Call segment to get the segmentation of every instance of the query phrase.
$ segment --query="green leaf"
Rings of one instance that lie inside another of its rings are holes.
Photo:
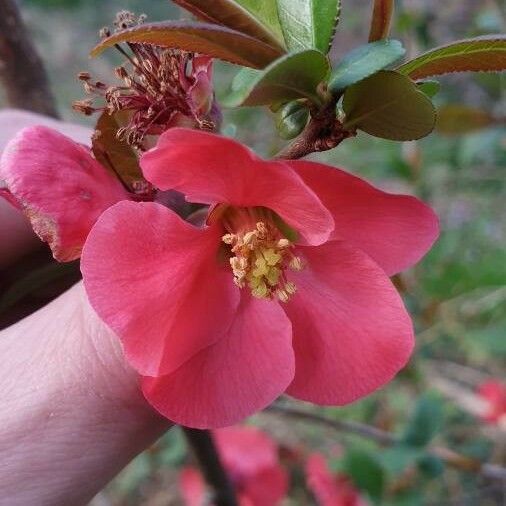
[[[427,77],[449,73],[470,71],[481,72],[498,72],[506,69],[506,36],[499,34],[458,41],[432,50],[400,66],[397,70],[401,73],[409,76],[415,80]]]
[[[417,464],[419,469],[423,474],[429,478],[436,478],[440,476],[444,471],[445,467],[443,461],[438,457],[431,455],[425,455],[419,459]]]
[[[284,41],[275,2],[271,0],[197,0],[172,0],[178,5],[205,21],[225,26],[243,33],[262,41],[272,46],[280,49],[284,49]]]
[[[276,126],[282,139],[293,139],[301,133],[307,124],[309,117],[309,111],[306,105],[297,100],[284,105],[277,111],[276,118]]]
[[[116,135],[119,129],[127,123],[126,112],[120,112],[110,115],[105,111],[100,115],[95,129],[100,133],[92,138],[92,150],[95,157],[100,163],[123,181],[126,185],[131,187],[133,182],[143,180],[142,174],[139,164],[138,158],[134,148],[123,141],[118,140]]]
[[[416,405],[410,421],[402,438],[402,442],[407,445],[418,447],[423,447],[427,445],[435,435],[442,425],[443,415],[443,408],[441,399],[431,394],[426,394],[420,398]]]
[[[121,42],[133,42],[151,44],[166,47],[175,48],[205,54],[226,61],[248,67],[263,68],[283,54],[283,52],[247,35],[226,27],[204,23],[197,23],[185,21],[171,21],[148,24],[144,24],[118,32],[103,40],[91,51],[91,56],[97,56],[105,49]]]
[[[374,499],[379,500],[383,493],[385,482],[384,470],[378,460],[372,455],[366,452],[358,450],[350,450],[345,455],[343,463],[343,471],[350,476],[354,483],[361,491],[365,491]]]
[[[435,109],[430,99],[423,93],[417,89],[415,84],[407,77],[393,71],[381,71],[346,89],[343,100],[343,108],[346,114],[346,120],[344,126],[348,130],[358,128],[374,136],[387,139],[402,141],[413,140],[426,136],[433,130],[436,119]]]
[[[262,71],[253,71],[249,69],[242,69],[236,76],[233,81],[230,94],[223,100],[223,104],[229,107],[267,105],[274,102],[294,100],[300,98],[306,98],[319,104],[320,99],[317,93],[317,86],[326,79],[330,69],[329,63],[325,55],[315,50],[306,50],[286,55],[277,60]]]
[[[477,108],[463,105],[453,104],[443,106],[438,109],[438,117],[436,125],[436,130],[440,133],[447,135],[459,135],[489,127],[495,123],[495,119],[487,112]]]
[[[287,47],[291,50],[297,50],[314,48],[326,53],[329,51],[337,24],[339,20],[340,8],[341,0],[277,0],[279,16]]]
[[[390,448],[385,449],[380,453],[379,458],[385,470],[394,476],[404,473],[408,469],[414,467],[423,454],[423,450],[419,448],[405,445],[397,445]]]
[[[390,31],[390,27],[394,9],[394,0],[374,0],[373,12],[370,29],[369,38],[369,43],[387,38]]]
[[[373,42],[356,48],[347,54],[339,63],[333,71],[329,83],[329,89],[332,93],[336,93],[357,82],[373,74],[391,64],[397,60],[405,54],[405,50],[400,42],[396,40],[382,40],[384,41]]]
[[[439,92],[440,88],[441,87],[439,82],[434,80],[427,80],[425,81],[417,82],[418,89],[424,93],[430,98],[432,98]]]

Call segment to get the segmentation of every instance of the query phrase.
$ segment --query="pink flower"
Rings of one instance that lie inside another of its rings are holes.
[[[103,211],[118,201],[131,199],[130,195],[115,176],[96,161],[91,155],[89,149],[57,131],[45,126],[31,126],[20,131],[6,146],[0,160],[0,179],[4,179],[7,189],[0,192],[0,196],[4,197],[22,209],[31,222],[33,229],[41,239],[49,244],[56,259],[60,261],[68,261],[79,258],[83,244],[94,223]]]
[[[487,422],[496,424],[500,423],[504,420],[506,423],[506,385],[498,380],[490,380],[480,385],[478,389],[478,394],[487,402],[487,408],[482,418]]]
[[[335,475],[331,473],[323,456],[318,453],[313,453],[308,459],[306,466],[306,477],[307,485],[313,494],[319,506],[367,506],[368,503],[361,497],[359,492],[347,476],[342,474]]]
[[[156,147],[144,155],[141,162],[145,178],[161,190],[175,189],[185,194],[188,201],[211,205],[206,226],[197,227],[184,221],[172,211],[156,203],[120,202],[105,212],[91,231],[83,251],[82,270],[90,302],[100,316],[121,338],[128,362],[144,376],[142,383],[145,396],[156,409],[177,423],[197,428],[228,426],[263,408],[284,392],[294,397],[324,405],[344,405],[370,393],[392,379],[408,360],[414,344],[411,320],[388,276],[412,265],[428,250],[438,235],[438,221],[432,210],[413,197],[387,194],[338,169],[307,161],[264,161],[236,141],[207,133],[175,128],[163,133]]]
[[[215,440],[224,466],[234,487],[241,506],[276,506],[285,497],[288,487],[288,479],[286,471],[280,466],[277,445],[267,434],[253,427],[231,427],[214,432]],[[186,467],[180,474],[180,486],[186,506],[202,506],[205,502],[206,494],[205,483],[199,471],[192,467]]]

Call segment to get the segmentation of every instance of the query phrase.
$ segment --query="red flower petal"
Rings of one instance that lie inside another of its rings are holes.
[[[303,182],[300,177],[284,163],[261,160],[251,151],[234,140],[201,131],[174,128],[165,132],[160,138],[156,147],[143,155],[141,162],[144,176],[161,190],[175,189],[185,194],[189,201],[209,204],[224,203],[240,207],[264,206],[275,211],[292,227],[299,231],[309,244],[316,245],[325,242],[333,229],[333,220],[328,211],[313,192]]]
[[[288,488],[288,477],[286,471],[280,465],[276,465],[269,468],[265,468],[249,479],[245,481],[242,491],[242,496],[250,500],[249,504],[253,506],[278,506],[286,495]]]
[[[179,486],[185,506],[201,506],[205,504],[206,494],[206,485],[199,471],[195,468],[189,466],[182,469],[179,475]]]
[[[91,232],[83,252],[82,269],[85,285],[90,302],[98,314],[119,336],[124,346],[127,361],[142,374],[155,376],[172,372],[202,349],[222,338],[232,322],[239,300],[239,290],[233,283],[228,265],[217,262],[221,231],[218,227],[199,229],[184,221],[168,208],[155,203],[121,202],[103,214]]]
[[[215,431],[214,434],[222,458],[226,466],[237,471],[242,475],[252,475],[264,468],[275,466],[278,462],[278,453],[276,443],[266,434],[255,427],[243,426],[229,427]]]
[[[37,126],[24,129],[9,142],[2,155],[0,162],[0,179],[4,179],[8,189],[22,206],[34,229],[41,239],[48,242],[56,259],[60,261],[69,261],[79,257],[81,249],[92,226],[103,211],[118,201],[129,198],[127,193],[116,179],[91,157],[87,149],[60,133],[47,127]]]
[[[162,414],[176,423],[197,428],[214,428],[232,425],[268,405],[283,392],[292,379],[294,372],[294,358],[291,343],[291,324],[276,302],[254,299],[246,293],[242,297],[235,319],[227,335],[189,360],[171,375],[155,378],[143,378],[143,391],[149,402]]]
[[[313,162],[299,161],[289,161],[290,165],[314,191],[332,214],[335,222],[335,228],[331,238],[346,240],[365,252],[383,268],[388,275],[392,275],[411,266],[421,259],[438,237],[439,231],[438,219],[432,209],[412,196],[390,194],[377,189],[365,181],[343,171]]]
[[[414,344],[412,324],[400,297],[384,272],[364,253],[341,241],[334,241],[318,247],[300,247],[299,252],[308,264],[302,272],[292,274],[298,291],[284,307],[293,325],[296,360],[296,375],[287,392],[297,398],[321,404],[343,405],[367,395],[392,379],[408,360]]]

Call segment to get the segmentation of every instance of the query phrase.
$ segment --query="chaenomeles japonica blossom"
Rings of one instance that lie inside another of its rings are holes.
[[[486,423],[495,424],[506,429],[506,385],[503,381],[496,379],[491,379],[480,384],[477,390],[478,395],[483,401],[483,405],[484,405],[481,416]]]
[[[323,455],[319,453],[314,453],[309,456],[305,466],[306,481],[308,489],[312,492],[318,506],[368,506],[369,502],[363,498],[349,477],[342,473],[335,474],[331,472]]]
[[[264,432],[254,427],[239,426],[216,430],[213,433],[219,453],[229,478],[235,491],[240,506],[277,506],[286,496],[288,489],[288,474],[280,463],[277,443]],[[188,465],[181,472],[179,478],[179,485],[185,506],[201,506],[205,504],[211,505],[209,494],[207,493],[205,481],[198,469]]]
[[[210,205],[206,221],[201,227],[188,222],[158,203],[122,201],[102,213],[85,243],[81,267],[89,300],[98,314],[121,339],[128,362],[142,375],[142,387],[147,400],[161,413],[178,424],[201,428],[229,426],[267,406],[282,393],[322,405],[344,405],[369,394],[391,380],[409,359],[414,343],[411,319],[388,277],[418,262],[438,236],[438,221],[432,210],[414,197],[388,194],[343,171],[317,163],[305,161],[265,161],[234,140],[204,132],[175,128],[161,135],[157,145],[140,159],[144,177],[159,190],[174,189],[184,194],[188,201]]]

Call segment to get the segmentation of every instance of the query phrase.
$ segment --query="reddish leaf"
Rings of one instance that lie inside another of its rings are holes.
[[[105,49],[121,42],[131,42],[151,44],[164,47],[177,48],[203,54],[244,66],[256,68],[263,68],[283,54],[283,52],[247,35],[228,28],[211,24],[182,21],[145,24],[118,32],[103,40],[92,50],[91,55],[96,56]]]
[[[388,37],[394,9],[394,0],[374,0],[374,4],[372,17],[368,42],[372,42],[383,39]]]
[[[506,36],[499,34],[458,41],[432,50],[400,66],[397,71],[417,80],[432,76],[456,72],[474,71],[495,72],[506,70]]]
[[[276,18],[269,23],[264,22],[260,17],[253,14],[239,2],[232,0],[174,0],[172,1],[204,21],[225,26],[251,36],[281,50],[284,50],[284,43],[279,22]]]
[[[127,186],[131,187],[132,183],[143,179],[139,165],[137,156],[133,148],[125,142],[118,140],[116,136],[118,129],[126,123],[122,117],[125,113],[121,112],[115,114],[111,116],[107,112],[103,112],[97,121],[96,130],[101,133],[93,137],[92,144],[93,153],[96,159],[105,167],[117,175]]]

